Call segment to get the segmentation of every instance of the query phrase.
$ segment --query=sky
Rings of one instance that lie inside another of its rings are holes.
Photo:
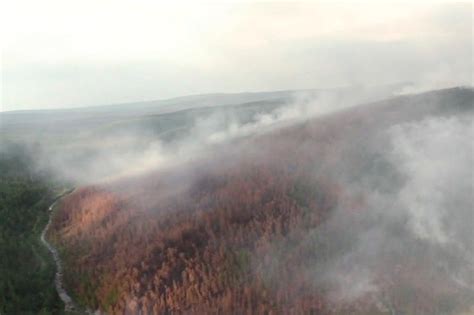
[[[196,1],[92,0],[72,1],[50,0],[39,1],[17,0],[2,2],[0,35],[1,51],[1,111],[76,107],[151,100],[194,94],[225,92],[240,92],[334,87],[352,85],[374,85],[410,81],[428,89],[459,85],[472,85],[473,63],[473,3],[467,2],[418,0],[414,1],[222,1],[208,2]]]

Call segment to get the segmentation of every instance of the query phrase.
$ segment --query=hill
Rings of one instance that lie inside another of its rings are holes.
[[[60,249],[65,265],[65,282],[79,304],[111,314],[211,313],[258,314],[458,314],[472,308],[474,297],[471,261],[473,257],[472,232],[466,219],[472,217],[472,182],[461,178],[457,168],[442,170],[445,165],[456,164],[469,173],[469,167],[462,163],[472,160],[472,147],[467,140],[472,129],[473,89],[457,88],[416,95],[402,96],[301,120],[295,123],[240,137],[207,148],[204,155],[171,166],[105,183],[82,187],[63,200],[53,222],[50,237]],[[435,186],[423,171],[423,167],[438,168]],[[454,144],[459,153],[459,158],[439,153]],[[428,209],[424,211],[424,198],[430,201]],[[445,184],[456,189],[440,189]],[[431,151],[438,154],[426,157]]]

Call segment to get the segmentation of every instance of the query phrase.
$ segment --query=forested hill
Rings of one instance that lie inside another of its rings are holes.
[[[472,231],[465,219],[472,211],[468,181],[457,179],[458,190],[447,190],[443,198],[431,179],[425,180],[422,167],[452,166],[452,156],[438,154],[454,143],[461,156],[469,158],[469,145],[466,136],[472,128],[473,89],[452,89],[411,96],[405,96],[321,116],[255,136],[250,136],[215,147],[204,158],[172,168],[160,170],[102,185],[93,185],[79,189],[65,199],[53,223],[51,237],[62,250],[66,268],[65,279],[67,287],[80,304],[112,314],[214,313],[263,314],[457,314],[472,311],[474,299],[472,265],[466,263],[472,256]],[[430,228],[444,211],[449,206],[449,224],[441,226],[457,246],[450,246]],[[409,202],[437,195],[440,204],[430,203],[430,214],[419,213]],[[436,184],[453,183],[450,173],[445,173]],[[448,128],[457,136],[441,144]],[[432,150],[445,159],[434,155],[426,157]]]
[[[48,208],[53,199],[53,193],[50,182],[42,175],[35,171],[29,154],[21,147],[13,145],[1,147],[0,158],[0,314],[60,314],[63,306],[57,295],[54,285],[54,264],[47,251],[40,242],[39,237],[48,220]]]

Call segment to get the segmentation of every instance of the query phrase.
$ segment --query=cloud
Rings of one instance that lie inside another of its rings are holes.
[[[2,110],[83,106],[215,92],[233,92],[338,86],[352,84],[368,85],[401,81],[420,81],[424,84],[443,86],[472,83],[472,15],[472,6],[466,4],[414,3],[378,3],[367,1],[334,5],[327,2],[299,2],[279,3],[255,2],[213,4],[204,2],[169,4],[161,2],[129,1],[87,1],[65,5],[62,1],[51,0],[46,2],[18,1],[8,3],[2,20],[4,44],[2,52]]]

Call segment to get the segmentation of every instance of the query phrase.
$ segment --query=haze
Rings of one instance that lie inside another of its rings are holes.
[[[0,134],[0,314],[252,314],[385,315],[389,314],[454,315],[474,314],[474,151],[473,23],[473,4],[445,1],[329,1],[309,2],[226,1],[220,2],[108,1],[19,1],[3,4]]]
[[[313,88],[356,85],[376,85],[406,81],[414,82],[415,86],[409,92],[460,85],[472,85],[472,2],[402,1],[388,3],[384,1],[306,2],[252,2],[248,1],[214,2],[114,1],[21,1],[4,2],[2,8],[2,68],[1,111],[75,107],[159,99],[192,94]]]

